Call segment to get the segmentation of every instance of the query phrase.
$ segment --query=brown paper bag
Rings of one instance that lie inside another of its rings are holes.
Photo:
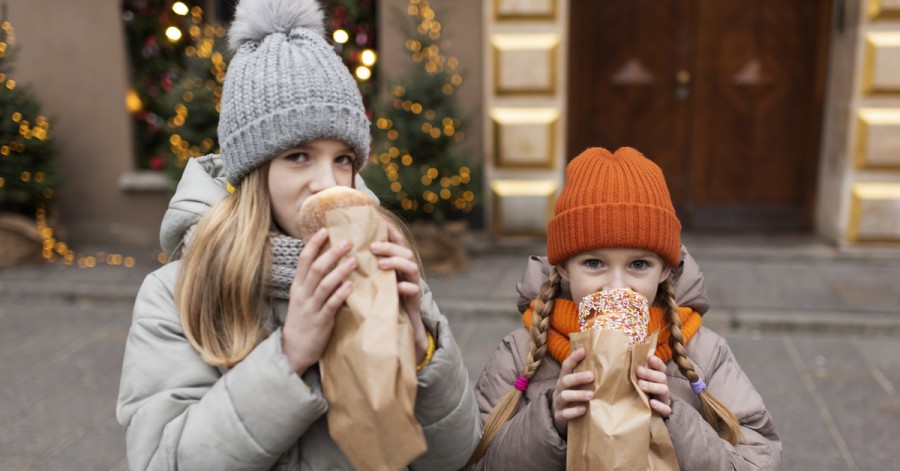
[[[412,326],[399,301],[395,272],[380,270],[370,248],[371,242],[387,240],[387,222],[372,206],[358,206],[328,211],[326,217],[330,245],[346,239],[353,244],[350,254],[358,260],[358,269],[349,277],[353,284],[352,292],[336,316],[332,336],[320,362],[324,396],[329,402],[327,417],[330,434],[356,470],[401,470],[427,449],[423,431],[413,415],[417,386],[416,363]]]
[[[594,393],[586,415],[569,421],[567,435],[567,471],[585,470],[596,471],[675,470],[679,469],[671,441],[661,417],[651,411],[648,397],[638,386],[635,370],[639,366],[646,366],[649,354],[656,349],[657,333],[652,334],[645,343],[628,348],[628,335],[617,331],[593,329],[570,334],[572,352],[582,346],[586,349],[587,355],[574,371],[595,371],[595,380],[592,386]]]

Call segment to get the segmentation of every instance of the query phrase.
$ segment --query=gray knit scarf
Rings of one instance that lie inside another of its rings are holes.
[[[271,272],[271,281],[269,293],[273,298],[285,300],[289,299],[291,285],[294,279],[299,256],[304,246],[303,241],[275,231],[269,231],[272,263]],[[184,251],[193,239],[196,223],[186,231],[184,236],[181,250],[176,252],[183,256]]]

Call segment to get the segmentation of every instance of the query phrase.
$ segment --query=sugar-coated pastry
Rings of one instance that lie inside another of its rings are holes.
[[[630,346],[646,342],[649,319],[649,302],[644,296],[630,289],[620,288],[593,293],[584,297],[579,306],[579,323],[582,332],[589,329],[614,330],[627,334],[630,339]]]

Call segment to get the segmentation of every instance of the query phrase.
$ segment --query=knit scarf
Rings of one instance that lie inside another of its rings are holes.
[[[576,303],[570,300],[557,298],[550,316],[550,323],[548,335],[548,350],[553,358],[562,363],[568,356],[570,352],[570,345],[569,334],[579,331],[578,309]],[[665,362],[669,361],[673,355],[668,342],[670,335],[669,325],[665,323],[663,309],[659,307],[651,307],[648,333],[659,331],[655,355]],[[679,307],[677,311],[682,323],[682,332],[685,344],[687,344],[700,327],[702,320],[701,315],[689,307]],[[531,327],[533,313],[535,302],[533,301],[523,315],[523,322],[526,328]]]
[[[285,300],[289,299],[291,285],[295,276],[296,268],[300,253],[304,246],[304,241],[280,233],[270,232],[270,244],[272,256],[271,280],[270,293],[274,298]]]
[[[296,268],[300,253],[304,246],[304,241],[271,230],[269,234],[272,261],[271,274],[271,282],[269,286],[269,293],[273,298],[285,300],[289,299],[291,285],[295,276]],[[182,253],[191,242],[196,228],[196,223],[186,231],[183,238]]]

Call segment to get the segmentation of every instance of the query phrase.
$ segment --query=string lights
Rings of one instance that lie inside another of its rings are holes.
[[[472,210],[476,202],[476,187],[473,172],[457,149],[465,138],[456,108],[454,95],[462,83],[458,60],[443,53],[450,45],[449,41],[442,38],[442,26],[428,0],[410,0],[406,12],[415,22],[415,27],[405,42],[405,48],[416,68],[410,76],[390,88],[389,107],[378,114],[374,124],[378,130],[379,148],[375,161],[379,170],[371,170],[367,175],[367,182],[370,176],[374,186],[384,186],[394,195],[394,208],[408,220],[428,219],[440,222],[453,218],[458,218]],[[386,199],[385,203],[391,205],[391,201]]]

